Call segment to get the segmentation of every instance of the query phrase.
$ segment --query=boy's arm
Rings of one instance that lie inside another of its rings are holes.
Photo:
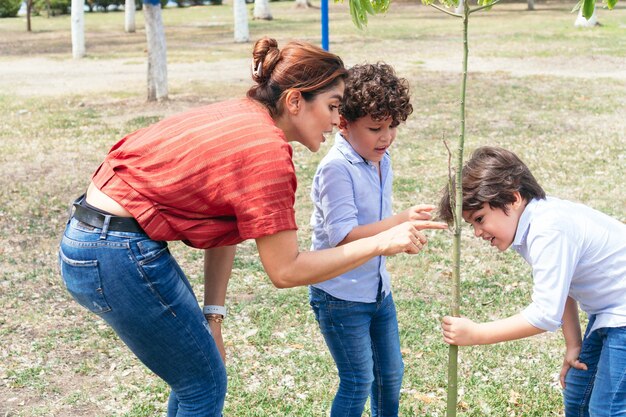
[[[582,341],[581,331],[578,313],[578,303],[572,298],[568,296],[565,306],[563,317],[562,329],[567,349],[581,349]]]
[[[578,313],[578,303],[572,298],[568,296],[565,306],[562,322],[562,330],[566,346],[566,350],[561,372],[560,373],[560,382],[563,388],[565,387],[565,377],[569,369],[572,367],[583,370],[587,370],[587,365],[579,361],[579,356],[582,345],[582,340],[581,331]]]
[[[484,323],[477,323],[469,319],[449,316],[444,317],[442,321],[443,336],[446,343],[454,345],[463,346],[489,344],[519,339],[539,334],[546,331],[535,327],[528,322],[521,314],[517,314],[508,318]]]
[[[418,230],[431,229],[448,229],[445,223],[430,221],[431,216],[430,212],[436,207],[432,205],[415,205],[404,211],[395,215],[386,218],[377,222],[364,225],[360,225],[353,228],[337,246],[341,245],[363,238],[373,236],[379,233],[404,222],[411,221]]]

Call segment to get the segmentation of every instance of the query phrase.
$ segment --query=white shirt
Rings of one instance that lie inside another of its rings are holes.
[[[596,320],[591,332],[598,328],[626,326],[626,225],[611,217],[584,205],[549,197],[543,201],[535,199],[528,203],[520,218],[512,246],[532,267],[534,284],[531,304],[521,313],[533,326],[553,332],[561,326],[563,313],[568,295],[577,301],[581,309],[590,315],[596,315]]]

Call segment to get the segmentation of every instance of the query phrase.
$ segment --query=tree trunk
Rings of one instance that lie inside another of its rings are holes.
[[[124,12],[125,14],[125,32],[129,33],[133,33],[136,31],[135,18],[135,0],[125,0]]]
[[[167,75],[167,65],[166,46],[164,29],[162,20],[161,7],[160,3],[154,4],[143,3],[143,6],[148,54],[148,72],[147,76],[148,80],[147,85],[148,94],[147,101],[160,101],[167,100],[168,96]]]
[[[71,5],[71,25],[72,47],[73,58],[78,59],[84,57],[85,53],[84,19],[84,0],[72,0]]]
[[[527,0],[527,10],[531,11],[535,10],[535,0]]]
[[[311,8],[313,7],[309,0],[295,0],[295,8],[301,8],[306,9]]]
[[[34,0],[27,0],[26,2],[27,22],[27,32],[32,32],[31,19],[33,3]]]
[[[575,27],[594,27],[600,25],[597,20],[596,11],[595,7],[592,16],[591,16],[588,21],[583,15],[583,10],[582,6],[580,7],[578,16],[575,22]]]
[[[248,42],[250,38],[249,34],[248,19],[248,14],[246,5],[245,0],[233,0],[234,28],[234,41],[238,43]]]
[[[270,9],[269,4],[269,0],[254,0],[254,8],[253,17],[254,19],[271,20],[273,19]]]

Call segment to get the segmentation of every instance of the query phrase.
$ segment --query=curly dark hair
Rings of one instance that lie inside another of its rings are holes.
[[[410,102],[409,84],[406,79],[397,77],[392,67],[384,63],[380,62],[375,64],[368,64],[356,65],[349,69],[340,114],[349,122],[353,122],[362,117],[369,115],[375,120],[381,120],[391,117],[393,126],[397,126],[400,122],[404,122],[412,112],[413,108]]]
[[[534,177],[527,166],[514,153],[502,148],[491,146],[483,146],[475,150],[470,159],[465,165],[462,171],[462,211],[477,211],[486,203],[493,209],[499,208],[508,214],[508,204],[515,202],[514,192],[519,192],[522,198],[528,202],[534,198],[541,199],[547,198],[545,192]],[[454,219],[453,208],[455,197],[450,198],[449,186],[445,186],[442,192],[442,197],[439,204],[439,218],[451,225]]]

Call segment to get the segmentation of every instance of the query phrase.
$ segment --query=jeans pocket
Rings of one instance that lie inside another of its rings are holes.
[[[68,291],[77,302],[87,309],[97,314],[105,313],[112,310],[104,295],[97,260],[75,260],[68,258],[60,249],[59,256],[62,277]]]
[[[167,242],[163,241],[158,241],[148,239],[137,242],[137,247],[139,251],[140,257],[138,259],[139,263],[143,265],[143,264],[151,262],[157,259],[163,254],[168,252],[168,246]]]

